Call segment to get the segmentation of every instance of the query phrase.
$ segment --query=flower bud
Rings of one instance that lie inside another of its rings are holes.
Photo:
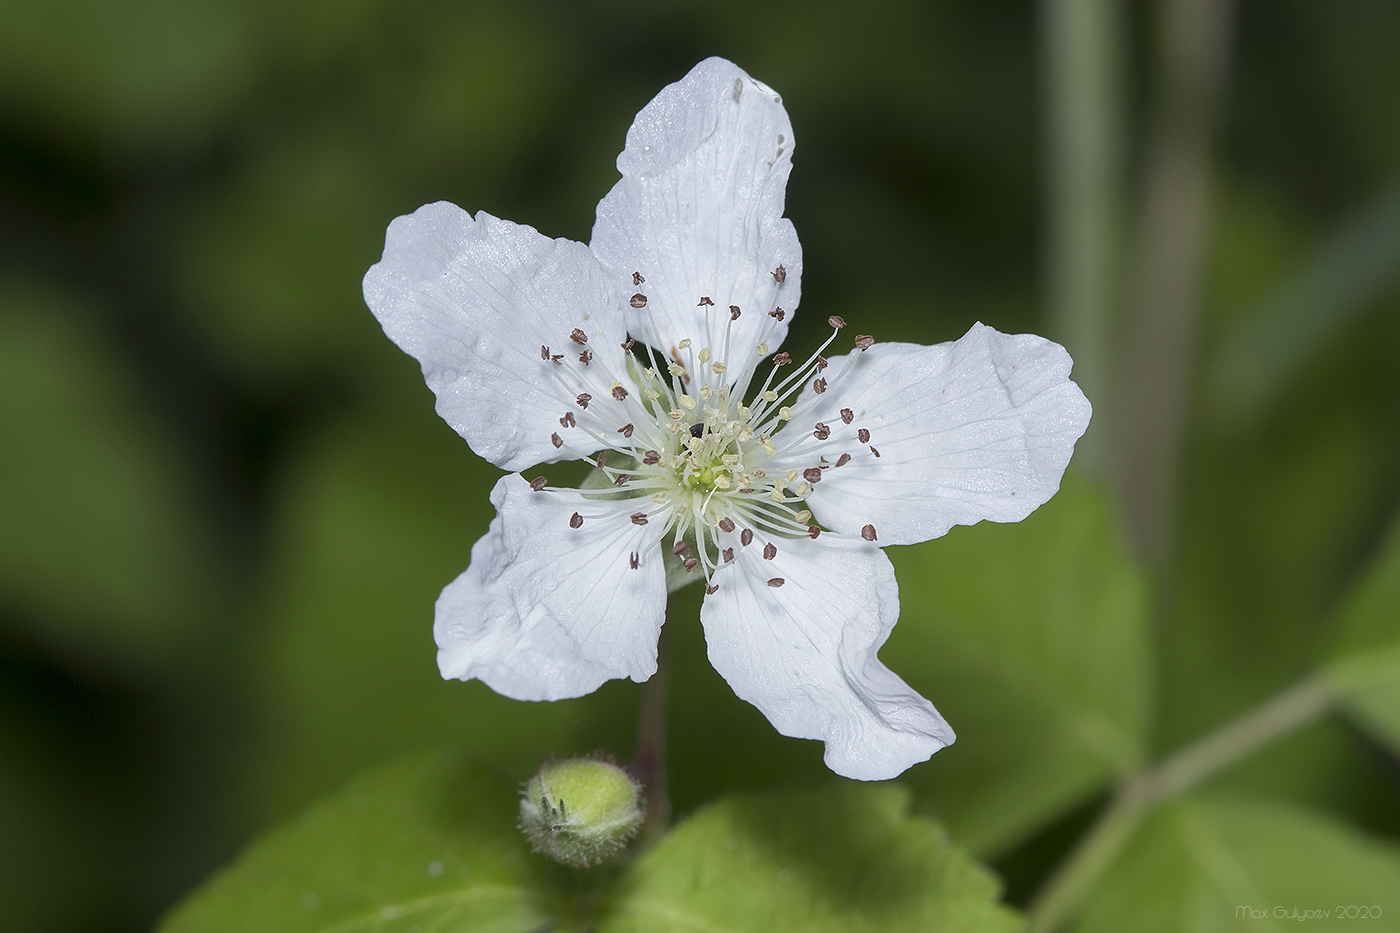
[[[576,758],[545,763],[537,774],[527,782],[522,793],[519,827],[529,841],[533,851],[574,867],[587,867],[599,864],[619,853],[636,834],[643,820],[639,783],[622,769],[611,763],[594,759]]]

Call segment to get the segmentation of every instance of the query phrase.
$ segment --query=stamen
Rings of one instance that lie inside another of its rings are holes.
[[[729,308],[731,319],[731,321],[737,321],[741,315],[741,310],[739,306],[735,305],[730,305]]]
[[[831,315],[828,319],[828,324],[833,328],[838,330],[847,326],[843,318],[836,315]]]
[[[819,440],[825,440],[829,438],[830,434],[830,429],[825,423],[817,422],[812,436]]]
[[[643,526],[648,524],[648,516],[644,513],[639,512],[631,514],[630,518],[631,522],[636,525]]]
[[[786,271],[783,265],[780,264],[771,274],[777,283],[781,284],[785,282],[786,278]]]
[[[870,439],[870,433],[866,428],[862,428],[857,431],[858,440],[863,444],[867,444]]]
[[[752,530],[745,528],[741,533],[740,539],[743,546],[747,546],[752,542],[753,536]]]
[[[551,357],[550,356],[550,352],[548,347],[544,345],[541,345],[541,359],[544,361],[549,361]]]
[[[823,378],[817,378],[813,383],[813,391],[817,394],[823,394],[827,388],[827,381]]]
[[[710,584],[706,586],[705,591],[707,595],[712,595],[719,590],[719,584]]]
[[[613,398],[619,401],[623,401],[627,398],[628,394],[625,388],[619,384],[613,386],[611,390],[611,394]]]
[[[592,397],[589,393],[582,393],[577,396],[576,401],[580,407],[586,410]]]
[[[641,272],[634,271],[632,278],[634,286],[636,286],[645,283],[646,279],[639,273]]]
[[[588,339],[587,335],[580,328],[574,328],[570,334],[570,339],[577,344],[581,346],[587,343]]]
[[[639,568],[639,556],[637,552],[631,552],[629,559],[629,568],[635,570]]]
[[[645,307],[647,303],[647,296],[641,293],[636,293],[631,298],[629,302],[630,306],[635,309],[640,309]]]
[[[734,523],[730,518],[726,517],[720,520],[719,525],[720,529],[727,533],[732,533],[735,527]]]
[[[713,306],[714,304],[710,297],[706,296],[702,296],[698,302],[697,307],[702,306]]]
[[[875,342],[873,337],[868,335],[858,335],[855,339],[855,345],[862,351],[868,350],[873,344]]]
[[[722,554],[723,561],[726,563],[732,562],[734,558],[734,551],[733,547],[723,549]]]
[[[869,448],[872,453],[877,459],[881,456],[879,452],[873,445]]]
[[[842,466],[849,462],[853,458],[847,453],[843,453],[838,459],[835,464],[836,468]]]
[[[572,514],[569,522],[570,528],[577,529],[581,527],[583,523],[583,519],[580,513],[576,512]]]
[[[576,420],[574,415],[571,411],[565,413],[565,415],[559,419],[560,425],[567,428],[576,426]]]
[[[818,525],[813,524],[808,527],[809,535],[811,539],[817,539],[820,533],[820,529]]]
[[[843,408],[840,413],[841,418],[844,424],[850,425],[854,418],[854,414],[852,410],[848,408]]]
[[[563,445],[563,439],[556,433],[551,433],[551,441],[556,448],[561,448]]]
[[[617,430],[617,432],[628,438],[632,437],[634,430],[634,425],[630,422]]]
[[[530,482],[530,486],[535,493],[541,491],[547,486],[547,478],[541,475],[537,477]]]
[[[804,478],[808,483],[815,484],[821,481],[822,475],[822,469],[814,467],[803,470],[802,474]]]
[[[872,542],[877,540],[876,528],[872,524],[865,524],[861,531],[861,536],[864,540]]]
[[[579,356],[579,361],[586,366],[590,364],[594,356],[591,350],[585,349]]]
[[[775,558],[777,554],[777,547],[772,543],[770,542],[765,545],[763,552],[763,558],[766,560],[771,560]]]
[[[770,587],[777,588],[783,586],[786,581],[782,578],[776,577],[768,580],[766,584]]]

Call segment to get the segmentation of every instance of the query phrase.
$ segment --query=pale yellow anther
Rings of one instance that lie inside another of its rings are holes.
[[[766,478],[766,471],[761,468],[756,468],[753,473],[754,478]]]
[[[713,390],[709,384],[706,384],[701,387],[700,394],[701,398],[708,400],[713,397]]]
[[[652,367],[648,367],[643,370],[643,376],[647,381],[651,381],[657,379],[657,371]]]
[[[728,466],[732,466],[738,463],[739,457],[737,454],[730,453],[721,455],[721,462]]]
[[[668,495],[664,492],[659,492],[652,495],[651,499],[658,504],[665,504],[668,500]]]
[[[685,371],[684,367],[680,364],[672,362],[673,363],[668,364],[668,370],[670,374],[675,377],[679,377],[684,375]]]
[[[709,348],[703,348],[698,355],[699,360],[702,364],[708,362],[710,359],[712,354]]]
[[[689,450],[693,453],[698,453],[703,446],[704,442],[701,438],[692,437],[687,440],[686,445]]]
[[[673,422],[677,422],[683,419],[685,415],[683,411],[676,409],[669,412],[669,416]]]
[[[730,485],[730,479],[728,474],[721,473],[716,475],[713,481],[715,488],[720,489],[727,489]]]
[[[650,401],[654,402],[660,399],[660,392],[653,388],[648,388],[642,391],[643,396]]]
[[[804,480],[804,481],[799,484],[797,488],[797,496],[800,498],[804,498],[810,494],[811,490],[810,484]]]
[[[752,439],[754,435],[753,431],[748,428],[743,428],[738,432],[737,439],[741,442],[746,442]]]
[[[681,340],[679,344],[679,349],[683,350],[688,349],[691,345],[691,340],[688,338]]]
[[[762,393],[761,398],[765,401],[770,403],[776,401],[779,396],[775,391],[770,390]]]
[[[799,471],[794,469],[789,471],[786,475],[785,484],[790,485],[795,482],[800,474]]]
[[[795,521],[800,524],[805,524],[809,523],[812,517],[812,514],[809,510],[803,509],[794,516]]]
[[[764,342],[757,345],[756,350],[759,356],[763,356],[767,354],[769,348],[767,343]]]
[[[761,439],[760,443],[764,450],[770,455],[775,455],[777,451],[776,446],[771,440],[766,438]]]
[[[770,498],[777,502],[785,502],[785,497],[782,488],[774,486],[770,492]]]
[[[711,364],[712,371],[716,374],[722,374],[726,372],[726,365],[722,362],[717,361]]]
[[[679,404],[688,411],[694,410],[696,406],[696,403],[694,398],[688,395],[681,395],[678,399]]]
[[[746,421],[751,417],[751,410],[747,407],[741,404],[738,408],[739,415],[741,420]]]
[[[793,411],[789,406],[784,406],[779,409],[778,417],[781,421],[789,421],[793,416]]]

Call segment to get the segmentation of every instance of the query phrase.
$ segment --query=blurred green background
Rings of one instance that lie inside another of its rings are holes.
[[[965,527],[930,545],[894,550],[905,614],[883,657],[949,716],[960,742],[905,776],[917,803],[1005,876],[1009,901],[1023,904],[1119,776],[1190,741],[1302,677],[1333,653],[1351,587],[1382,552],[1400,492],[1400,8],[1392,0],[904,3],[522,3],[0,0],[0,902],[12,930],[142,930],[255,834],[367,766],[405,752],[459,742],[520,780],[548,753],[631,752],[638,687],[618,682],[575,702],[523,705],[436,675],[430,608],[491,518],[486,494],[498,474],[437,419],[415,363],[385,340],[358,292],[391,218],[442,198],[585,242],[633,113],[704,56],[722,54],[783,94],[798,140],[787,208],[805,247],[804,300],[790,344],[814,347],[829,313],[881,338],[934,342],[957,338],[975,321],[1063,340],[1097,412],[1061,495],[1022,525]],[[672,791],[681,814],[724,791],[820,778],[820,745],[781,738],[705,664],[694,591],[673,602]],[[1220,776],[1214,788],[1394,845],[1400,834],[1400,760],[1383,711],[1370,719],[1326,718]],[[1216,802],[1195,817],[1252,825]],[[1374,611],[1394,639],[1400,601]]]

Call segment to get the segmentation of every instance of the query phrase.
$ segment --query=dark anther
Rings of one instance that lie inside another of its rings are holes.
[[[660,456],[658,451],[650,449],[646,451],[642,461],[646,465],[655,465],[659,462]]]
[[[572,514],[569,522],[570,528],[577,529],[581,527],[583,523],[583,517],[577,512]]]
[[[840,413],[841,419],[843,423],[848,425],[851,424],[854,418],[854,414],[852,410],[848,408],[843,408]]]
[[[737,320],[741,314],[741,310],[739,306],[730,304],[729,309],[731,316],[731,321]]]
[[[566,427],[572,427],[576,426],[576,420],[571,411],[566,413],[564,416],[559,419],[561,426]]]
[[[592,398],[590,394],[586,393],[582,393],[577,396],[576,401],[579,406],[584,409],[587,409],[588,405]]]
[[[773,311],[769,312],[769,316],[780,322],[784,320],[786,312],[781,307],[777,307]]]
[[[822,372],[829,366],[829,362],[822,356],[818,355],[816,365],[816,372]]]
[[[629,568],[634,570],[639,568],[639,556],[637,552],[631,552],[629,558]]]
[[[689,545],[684,541],[677,541],[671,549],[672,554],[676,556],[683,556],[689,552]]]
[[[606,458],[606,451],[600,451],[594,459],[595,466],[600,470],[604,469]]]
[[[640,309],[645,307],[647,303],[647,296],[640,293],[636,293],[631,298],[629,302],[630,306],[635,309]]]
[[[706,296],[702,296],[699,301],[697,306],[713,306],[714,304],[710,297]]]
[[[780,352],[773,357],[773,361],[774,365],[779,367],[791,363],[791,356],[786,352]]]
[[[868,335],[858,335],[855,339],[855,345],[862,351],[868,350],[873,344],[875,342],[873,337]]]
[[[586,334],[580,329],[576,328],[571,331],[570,338],[572,341],[581,346],[587,343],[588,339]]]
[[[629,474],[625,473],[620,473],[613,479],[613,484],[617,486],[623,486],[630,478]]]
[[[763,550],[763,556],[765,560],[771,560],[775,558],[777,554],[777,548],[773,543],[769,542],[765,546]]]
[[[632,278],[634,286],[642,285],[646,280],[638,271],[634,271]]]
[[[646,525],[648,522],[647,514],[639,512],[640,513],[633,513],[630,517],[631,523],[638,525]]]
[[[553,354],[550,358],[552,362],[556,365],[562,365],[561,363],[563,356],[562,354]]]
[[[688,558],[682,561],[685,572],[692,572],[699,563],[698,559],[692,558]]]
[[[821,440],[826,440],[830,435],[830,429],[825,423],[817,422],[813,434],[816,439]]]
[[[766,584],[770,587],[777,588],[783,586],[786,581],[782,578],[775,577],[768,580]]]
[[[873,455],[877,458],[881,456],[878,450],[873,446],[871,446],[870,449]]]
[[[547,479],[543,476],[538,476],[530,482],[530,487],[536,492],[543,490],[547,484]]]
[[[628,423],[616,431],[629,439],[632,435],[634,430],[634,426],[632,423]]]
[[[746,528],[741,533],[740,539],[743,546],[747,546],[752,542],[753,536],[752,530]]]
[[[689,430],[692,437],[699,438],[703,437],[705,427],[703,423],[696,423],[691,426]]]
[[[633,339],[629,338],[619,346],[626,351],[630,351],[633,347],[635,345],[635,341]]]
[[[706,587],[706,595],[712,595],[717,592],[719,588],[718,584],[708,584]]]
[[[813,383],[813,391],[817,394],[823,394],[827,388],[827,381],[823,378],[818,377]]]
[[[734,558],[734,549],[731,547],[723,549],[722,554],[722,558],[725,563],[732,562]]]
[[[720,529],[727,533],[732,533],[735,527],[734,522],[727,517],[720,520],[719,525]]]
[[[778,283],[781,284],[786,281],[786,271],[783,265],[780,264],[771,274]]]
[[[556,448],[561,448],[563,445],[563,439],[556,433],[551,433],[551,441]]]
[[[844,319],[836,315],[831,315],[828,319],[828,325],[838,330],[846,326]]]
[[[628,394],[624,387],[620,386],[616,386],[611,391],[612,397],[616,400],[620,401],[625,400]]]
[[[817,539],[821,531],[818,525],[813,524],[808,526],[809,537],[813,539]]]
[[[843,453],[838,459],[835,464],[836,468],[842,466],[849,462],[853,458],[847,453]]]
[[[866,428],[862,428],[858,430],[858,438],[861,443],[866,444],[870,441],[870,433]]]
[[[814,467],[804,470],[802,475],[807,482],[814,484],[820,482],[822,475],[822,469]]]
[[[865,524],[861,531],[861,536],[864,540],[872,542],[877,540],[876,528],[872,524]]]
[[[548,346],[541,345],[541,359],[547,362],[550,358],[550,354]]]
[[[579,356],[579,361],[587,367],[593,358],[593,354],[591,350],[585,349]]]

